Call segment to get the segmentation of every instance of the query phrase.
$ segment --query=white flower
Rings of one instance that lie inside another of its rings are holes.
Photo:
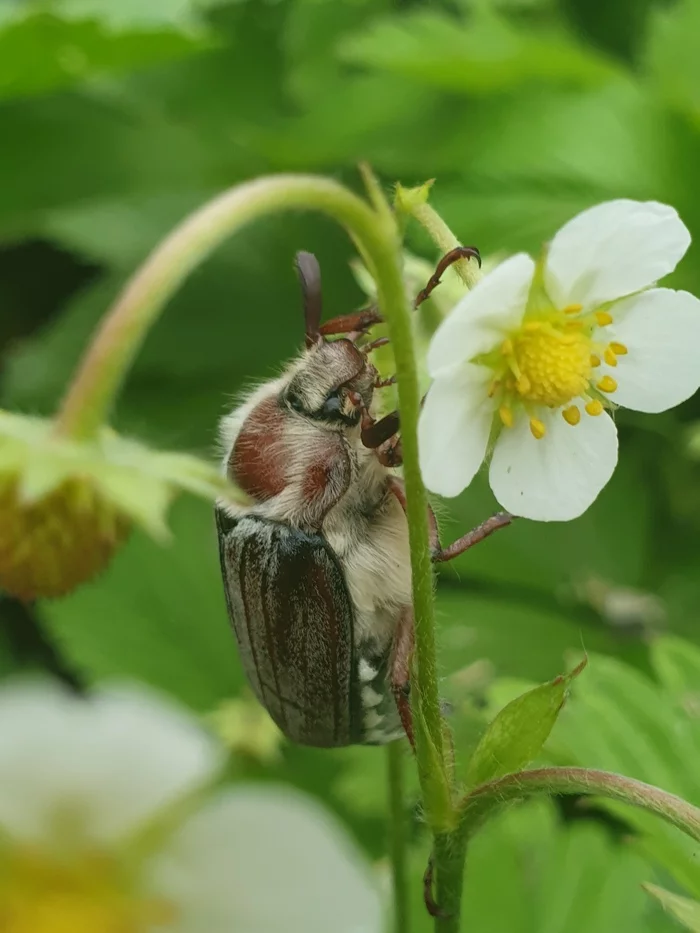
[[[421,466],[427,488],[445,496],[456,496],[470,483],[491,446],[490,485],[500,504],[512,513],[536,520],[570,520],[585,512],[609,480],[618,459],[617,429],[608,412],[621,405],[640,412],[660,412],[677,405],[696,392],[700,383],[700,302],[688,292],[649,287],[673,270],[689,246],[691,236],[673,208],[658,203],[616,200],[588,209],[566,224],[556,235],[538,265],[527,254],[514,255],[479,282],[435,332],[426,358],[432,382],[419,422]]]
[[[140,691],[121,689],[81,699],[49,684],[6,686],[0,692],[0,924],[11,933],[323,933],[376,933],[382,928],[379,898],[354,850],[337,826],[318,806],[296,793],[259,787],[238,786],[214,792],[208,790],[222,762],[219,746],[187,715]]]

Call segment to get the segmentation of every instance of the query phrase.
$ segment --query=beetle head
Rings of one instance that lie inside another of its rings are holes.
[[[349,339],[340,339],[332,341],[321,340],[308,350],[283,393],[283,400],[291,410],[302,416],[338,429],[355,426],[359,423],[363,409],[368,409],[371,404],[376,371],[366,357]]]
[[[302,290],[307,351],[282,394],[283,403],[299,415],[338,429],[355,426],[361,420],[362,410],[370,407],[377,371],[350,339],[337,339],[329,341],[319,334],[322,314],[321,281],[319,263],[311,253],[301,252],[297,254],[296,263]]]

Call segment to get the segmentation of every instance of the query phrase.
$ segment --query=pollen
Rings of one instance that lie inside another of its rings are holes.
[[[565,404],[585,391],[589,382],[591,366],[589,341],[583,333],[570,332],[564,333],[552,327],[543,327],[534,331],[522,331],[514,341],[515,356],[521,374],[515,386],[523,400],[552,406],[559,406]]]
[[[604,408],[601,402],[598,399],[589,401],[585,406],[585,409],[588,414],[592,416],[597,416],[603,413]]]
[[[16,597],[28,601],[41,597],[56,597],[71,591],[81,583],[95,576],[106,567],[114,551],[128,537],[129,525],[88,483],[77,480],[67,480],[53,492],[37,503],[25,504],[20,500],[16,480],[7,480],[0,484],[0,586]]]
[[[614,392],[617,388],[617,382],[610,375],[605,375],[597,384],[597,388],[601,391],[608,393]]]
[[[608,312],[604,311],[595,311],[595,318],[598,325],[602,327],[611,324],[613,321],[612,315]]]
[[[580,421],[581,416],[579,408],[575,405],[571,405],[562,411],[562,416],[569,424],[573,426],[577,425]]]
[[[608,346],[604,352],[604,359],[607,364],[613,367],[617,367],[617,357],[612,347]]]
[[[532,435],[538,440],[543,438],[546,433],[546,426],[542,421],[536,418],[531,418],[529,424]]]
[[[601,358],[595,354],[590,355],[590,365],[594,368],[600,366],[601,362]]]
[[[617,342],[611,342],[609,346],[612,350],[617,356],[627,355],[628,349],[624,344]]]
[[[126,887],[115,864],[111,859],[93,856],[75,862],[65,863],[34,853],[23,852],[10,858],[0,881],[0,913],[3,931],[10,933],[78,933],[83,930],[92,933],[139,933],[156,925],[172,922],[174,913],[170,905],[155,899],[144,898]]]
[[[563,309],[563,313],[568,315],[572,315],[577,314],[581,312],[583,307],[580,303],[574,303],[567,306]]]

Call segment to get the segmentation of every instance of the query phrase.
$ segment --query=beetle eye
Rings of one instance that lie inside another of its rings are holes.
[[[328,396],[324,401],[318,413],[322,417],[331,419],[337,416],[341,410],[341,400],[337,391]]]

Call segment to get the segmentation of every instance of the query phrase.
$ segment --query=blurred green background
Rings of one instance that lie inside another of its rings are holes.
[[[368,159],[387,186],[436,178],[432,201],[464,243],[477,243],[485,256],[537,247],[576,211],[608,198],[656,199],[674,204],[696,238],[700,233],[700,0],[172,0],[0,0],[0,405],[30,413],[51,413],[101,313],[148,251],[187,212],[226,186],[267,171],[317,171],[358,186],[356,162]],[[558,733],[570,741],[550,743],[549,758],[617,768],[700,801],[698,705],[686,701],[700,685],[700,661],[685,663],[700,635],[700,430],[700,397],[661,417],[620,413],[621,461],[614,479],[587,515],[565,526],[521,523],[470,553],[442,576],[439,587],[440,659],[446,692],[456,689],[455,729],[470,742],[483,714],[472,696],[491,704],[513,682],[551,679],[574,651],[594,653]],[[115,427],[158,446],[213,455],[217,421],[242,386],[275,373],[301,343],[301,313],[292,264],[295,249],[313,250],[322,262],[327,312],[349,312],[364,298],[348,266],[353,254],[345,236],[322,218],[294,215],[259,223],[231,241],[191,277],[150,335],[115,414]],[[103,578],[64,600],[27,607],[0,597],[0,672],[47,669],[81,684],[116,676],[142,678],[206,715],[240,692],[243,680],[225,615],[210,507],[182,499],[172,512],[173,543],[164,549],[136,532]],[[541,803],[506,816],[480,837],[470,861],[466,928],[488,931],[664,931],[673,927],[638,886],[654,878],[700,895],[700,883],[674,846],[623,815]],[[363,749],[326,753],[285,747],[277,763],[249,762],[244,776],[288,780],[324,797],[376,860],[384,855],[382,751]],[[496,507],[485,482],[479,479],[460,499],[440,506],[445,541],[489,515]],[[700,293],[699,249],[694,245],[671,284]],[[425,855],[418,819],[414,820],[416,890]],[[432,261],[431,244],[412,231],[409,246]],[[428,927],[419,910],[415,929]]]

